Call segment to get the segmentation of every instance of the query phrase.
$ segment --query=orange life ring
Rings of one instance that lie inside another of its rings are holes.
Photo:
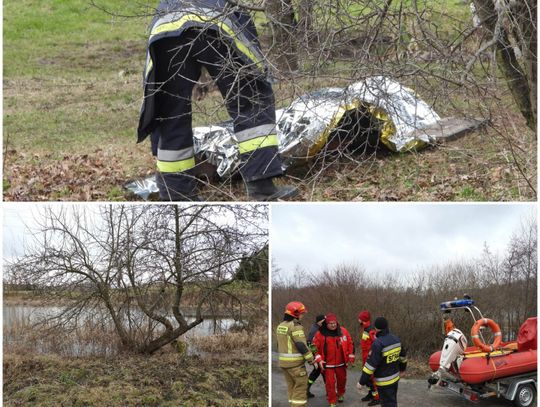
[[[482,351],[487,352],[491,352],[500,346],[502,339],[502,335],[501,330],[498,324],[492,320],[487,318],[483,318],[476,321],[471,330],[471,335],[473,339],[474,344],[479,347]],[[479,331],[482,326],[489,326],[493,332],[494,336],[494,340],[492,344],[488,345],[483,343],[479,335]]]

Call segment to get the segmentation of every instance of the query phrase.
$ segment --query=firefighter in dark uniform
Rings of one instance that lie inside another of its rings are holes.
[[[387,319],[380,317],[375,320],[376,338],[371,347],[371,351],[363,368],[361,377],[357,386],[359,390],[370,383],[371,376],[373,376],[377,387],[382,407],[397,407],[397,397],[398,383],[400,376],[400,372],[405,370],[407,362],[405,349],[401,345],[400,339],[389,332]]]
[[[307,344],[306,338],[300,320],[307,311],[304,305],[296,300],[287,304],[285,311],[284,319],[278,326],[276,330],[277,340],[279,366],[282,370],[287,383],[288,393],[288,400],[291,407],[307,406],[307,390],[308,386],[307,373],[305,362],[311,363],[317,368],[322,359],[320,355],[314,356]]]
[[[315,335],[319,330],[324,322],[326,316],[322,315],[318,315],[315,319],[315,323],[313,324],[308,333],[307,340],[308,346],[316,352],[316,348],[313,344],[313,340]],[[309,375],[308,380],[308,386],[307,395],[309,399],[316,396],[310,392],[310,388],[320,375],[322,371],[316,365]]]
[[[138,143],[151,134],[152,153],[157,157],[157,172],[156,179],[162,200],[197,200],[191,101],[192,92],[204,66],[215,81],[225,101],[229,114],[232,118],[240,159],[240,172],[246,184],[249,197],[254,200],[273,200],[291,197],[297,193],[296,187],[276,187],[272,179],[283,174],[276,133],[274,95],[266,73],[266,68],[254,24],[250,16],[225,0],[162,0],[151,23],[144,77],[144,97],[138,128]]]

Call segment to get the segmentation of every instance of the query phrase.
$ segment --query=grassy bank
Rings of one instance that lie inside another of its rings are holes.
[[[135,144],[135,133],[142,96],[141,79],[145,55],[146,29],[152,9],[135,3],[104,0],[99,2],[109,13],[98,9],[85,0],[9,2],[4,8],[4,196],[6,200],[135,200],[121,186],[128,180],[153,174],[155,165],[147,143]],[[535,192],[529,185],[536,185],[536,143],[534,135],[524,124],[503,82],[496,83],[488,94],[481,94],[474,85],[470,89],[455,88],[446,81],[421,73],[426,70],[453,77],[447,70],[460,68],[425,64],[416,60],[354,61],[344,57],[353,45],[333,48],[332,53],[316,59],[316,64],[324,60],[324,68],[274,85],[278,107],[286,106],[294,98],[308,91],[329,86],[344,86],[365,76],[383,74],[395,77],[414,89],[443,116],[492,116],[492,128],[481,130],[441,148],[432,148],[417,154],[392,154],[381,152],[376,158],[354,157],[329,157],[310,168],[302,167],[291,171],[289,181],[300,188],[299,200],[412,200],[416,201],[535,200]],[[461,2],[449,2],[444,8],[438,5],[433,22],[442,26],[437,32],[450,39],[469,16],[468,5]],[[227,117],[219,92],[213,91],[204,100],[194,103],[194,126],[213,124]],[[227,180],[203,189],[203,195],[210,200],[245,200],[243,183]],[[268,26],[259,15],[257,20],[264,48],[269,49]],[[114,13],[133,17],[114,17]]]
[[[4,354],[4,369],[3,406],[37,405],[54,407],[61,406],[196,406],[267,406],[268,379],[266,359],[239,361],[225,355],[209,358],[183,358],[174,354],[163,354],[150,357],[124,356],[112,359],[92,358],[61,358],[56,356],[10,355]]]

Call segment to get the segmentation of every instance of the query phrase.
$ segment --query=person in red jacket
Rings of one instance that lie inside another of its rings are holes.
[[[360,340],[362,352],[362,362],[365,364],[373,342],[376,337],[376,328],[370,323],[371,316],[369,311],[363,309],[358,316],[358,321],[360,325]],[[369,400],[368,406],[380,405],[380,400],[377,388],[372,376],[369,386],[369,393],[360,400],[364,402]]]
[[[331,313],[325,316],[325,321],[320,329],[314,336],[313,343],[317,348],[318,353],[322,358],[324,369],[324,374],[327,399],[331,407],[336,406],[336,402],[343,402],[345,391],[347,375],[347,367],[354,363],[355,358],[354,351],[354,344],[350,335],[346,328],[339,325],[335,314]]]

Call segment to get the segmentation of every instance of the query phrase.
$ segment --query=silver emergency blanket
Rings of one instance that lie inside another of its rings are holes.
[[[315,91],[299,97],[287,108],[276,110],[279,150],[286,168],[298,161],[308,159],[320,153],[332,132],[338,130],[344,116],[349,112],[361,109],[368,112],[380,123],[379,136],[380,144],[393,151],[398,152],[420,149],[433,142],[432,137],[421,131],[440,120],[438,114],[412,90],[387,77],[378,76],[368,78],[344,88],[327,88]],[[195,155],[216,167],[217,174],[221,177],[228,177],[236,171],[239,165],[239,154],[231,120],[221,124],[194,128]],[[131,182],[125,187],[146,199],[147,192],[157,192],[157,186],[149,179]]]
[[[345,88],[326,88],[299,97],[287,108],[276,111],[279,151],[284,160],[284,166],[288,167],[296,161],[309,158],[317,154],[325,145],[331,132],[338,128],[341,120],[346,112],[362,108],[366,109],[382,123],[380,138],[382,144],[393,151],[399,152],[421,148],[434,141],[428,135],[418,131],[436,123],[440,118],[427,103],[418,98],[412,90],[391,79],[379,76],[355,83]],[[194,129],[195,151],[216,167],[219,176],[224,177],[231,175],[239,166],[239,156],[231,121],[207,127],[198,127]]]

